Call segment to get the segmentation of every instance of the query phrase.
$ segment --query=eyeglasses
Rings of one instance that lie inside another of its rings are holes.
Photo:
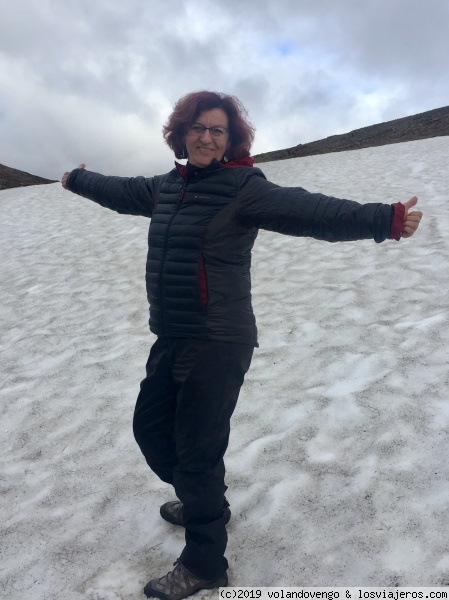
[[[222,138],[225,134],[229,132],[229,129],[220,126],[206,127],[198,123],[194,123],[196,124],[191,125],[189,131],[190,133],[199,137],[203,136],[207,130],[210,132],[211,137],[216,138]]]

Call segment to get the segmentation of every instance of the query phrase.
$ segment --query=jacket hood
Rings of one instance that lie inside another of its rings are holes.
[[[229,163],[220,163],[221,166],[227,168],[248,167],[253,167],[254,165],[254,161],[253,157],[249,156],[243,158],[228,162]]]
[[[220,168],[231,168],[248,167],[252,168],[254,165],[254,160],[251,156],[246,157],[228,162],[220,162],[215,159],[206,167],[200,168],[190,164],[189,162],[185,165],[175,162],[176,167],[181,176],[186,180],[195,172],[206,173],[213,171]]]

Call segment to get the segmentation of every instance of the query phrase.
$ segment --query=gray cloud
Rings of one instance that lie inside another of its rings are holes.
[[[449,6],[446,0],[396,0],[392,2],[348,0],[337,4],[334,0],[238,0],[216,3],[206,0],[129,0],[125,3],[120,0],[83,0],[73,2],[18,0],[3,7],[0,28],[0,162],[54,179],[83,160],[94,170],[127,175],[159,173],[171,168],[172,156],[162,141],[161,128],[177,98],[192,90],[214,89],[237,95],[247,107],[257,130],[255,153],[290,146],[377,122],[448,105],[449,83],[445,76],[448,47]]]

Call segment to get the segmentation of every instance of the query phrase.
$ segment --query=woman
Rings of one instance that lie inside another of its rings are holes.
[[[161,506],[161,516],[172,523],[185,526],[186,544],[173,570],[163,577],[150,581],[144,590],[147,595],[172,600],[180,600],[199,590],[227,585],[226,525],[231,515],[225,496],[225,469],[223,459],[228,443],[231,417],[257,341],[257,332],[251,304],[250,264],[252,247],[260,228],[296,236],[307,236],[329,241],[345,241],[371,238],[378,242],[412,236],[423,214],[409,211],[417,202],[416,196],[404,204],[363,204],[310,193],[301,188],[283,188],[267,181],[249,156],[254,132],[246,117],[245,110],[236,98],[211,92],[190,93],[179,101],[164,128],[164,137],[177,158],[187,158],[188,162],[161,176],[128,178],[109,177],[86,171],[83,165],[62,177],[62,186],[120,213],[151,217],[146,277],[150,314],[150,329],[157,337],[149,356],[134,415],[134,435],[149,466],[162,480],[173,485],[178,499]]]

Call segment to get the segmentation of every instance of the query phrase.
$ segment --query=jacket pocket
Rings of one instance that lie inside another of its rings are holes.
[[[208,302],[207,279],[204,260],[204,256],[201,254],[200,264],[199,281],[201,300],[204,307],[207,307]]]

